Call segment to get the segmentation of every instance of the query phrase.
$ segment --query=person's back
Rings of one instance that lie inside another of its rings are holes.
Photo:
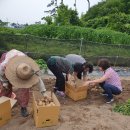
[[[69,54],[65,56],[65,59],[71,63],[72,64],[78,63],[82,63],[82,64],[86,62],[86,61],[81,55],[73,54]]]
[[[66,59],[66,58],[58,56],[51,56],[51,60],[52,58],[53,62],[56,62],[56,64],[59,69],[60,70],[64,73],[66,73],[66,74],[70,72],[71,74],[73,71],[72,64],[67,60]]]
[[[47,64],[48,67],[55,76],[56,78],[56,82],[54,87],[54,91],[59,95],[64,97],[65,95],[64,90],[65,92],[65,78],[63,74],[64,72],[67,76],[67,77],[71,74],[73,73],[73,68],[72,64],[63,57],[57,56],[52,56],[48,59]]]

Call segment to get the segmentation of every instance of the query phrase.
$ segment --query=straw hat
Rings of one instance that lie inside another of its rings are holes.
[[[38,83],[39,81],[39,79],[37,75],[33,73],[40,70],[38,66],[34,60],[27,56],[17,56],[15,57],[10,60],[9,61],[7,65],[6,64],[5,75],[6,77],[13,86],[17,88],[29,88]]]

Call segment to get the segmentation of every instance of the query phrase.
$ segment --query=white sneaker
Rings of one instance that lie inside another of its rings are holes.
[[[113,102],[115,100],[113,99],[114,98],[110,99],[105,103],[109,104]]]
[[[100,93],[100,95],[104,96],[108,96],[108,93],[107,95],[104,91],[103,93]]]

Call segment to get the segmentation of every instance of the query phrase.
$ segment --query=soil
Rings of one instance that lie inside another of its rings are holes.
[[[95,88],[89,89],[88,94],[86,99],[82,100],[76,102],[69,98],[70,97],[62,98],[57,96],[58,99],[61,104],[61,110],[60,114],[59,123],[55,126],[48,127],[42,128],[36,128],[35,125],[33,117],[32,102],[32,91],[38,91],[38,89],[35,85],[30,91],[30,101],[28,106],[28,110],[30,114],[27,118],[22,117],[20,114],[20,107],[17,103],[12,110],[12,119],[5,125],[0,128],[0,130],[130,130],[130,125],[129,120],[130,122],[130,116],[125,116],[119,113],[117,113],[113,111],[113,107],[118,103],[122,103],[126,101],[126,100],[130,98],[130,77],[126,78],[127,77],[123,78],[122,77],[123,91],[119,96],[114,97],[115,99],[114,103],[110,104],[106,104],[105,102],[105,98],[104,97],[100,95],[101,89],[97,87]],[[46,85],[47,90],[51,90],[51,89],[54,85],[55,80],[54,77],[44,77],[44,81]]]

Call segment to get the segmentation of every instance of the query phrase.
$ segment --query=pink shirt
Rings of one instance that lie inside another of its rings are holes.
[[[118,88],[122,91],[122,88],[120,78],[116,71],[115,71],[110,67],[104,72],[106,73],[102,76],[106,78],[106,79],[105,83],[110,84]]]

